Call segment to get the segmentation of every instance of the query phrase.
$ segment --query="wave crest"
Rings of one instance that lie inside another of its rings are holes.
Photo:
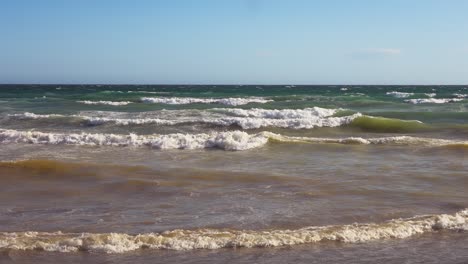
[[[387,92],[386,95],[391,95],[397,98],[406,98],[410,96],[414,95],[414,93],[403,92],[391,91],[392,92]]]
[[[389,118],[377,117],[365,116],[361,116],[356,118],[352,121],[350,125],[367,131],[378,132],[409,132],[422,130],[430,127],[418,120],[405,120]]]
[[[346,243],[358,243],[386,239],[401,239],[420,234],[442,230],[468,230],[468,210],[466,209],[453,214],[427,215],[404,219],[396,219],[381,223],[359,224],[309,227],[293,230],[267,230],[263,231],[249,230],[210,229],[190,230],[176,230],[159,233],[150,233],[134,235],[122,233],[107,233],[95,234],[91,233],[33,232],[24,232],[0,233],[0,249],[33,250],[39,250],[65,252],[73,252],[81,250],[88,251],[100,251],[108,253],[122,253],[144,248],[180,250],[209,249],[247,247],[245,248],[287,246],[328,241],[334,241]]]
[[[142,102],[151,103],[170,104],[174,105],[189,104],[201,103],[202,104],[214,104],[212,103],[234,106],[243,105],[251,103],[260,103],[262,104],[274,101],[258,97],[244,98],[203,98],[181,97],[144,97],[140,99]]]
[[[113,101],[93,101],[85,100],[83,101],[76,101],[79,103],[90,105],[105,105],[118,106],[122,106],[127,105],[133,102],[127,101],[117,101],[119,102]]]
[[[236,109],[238,108],[226,109],[222,108],[209,111],[196,112],[196,115],[183,112],[183,116],[178,114],[169,119],[167,112],[164,118],[159,118],[163,113],[158,114],[158,117],[145,115],[146,116],[124,116],[105,113],[104,117],[100,112],[97,116],[91,115],[72,115],[67,117],[82,119],[92,125],[97,125],[107,123],[114,123],[118,125],[139,125],[146,124],[169,125],[174,125],[190,123],[197,123],[221,126],[238,126],[244,129],[255,129],[265,127],[275,127],[295,129],[309,129],[319,127],[337,127],[351,123],[356,118],[362,116],[359,112],[348,116],[333,117],[340,109],[329,109],[314,107],[315,108],[297,109],[284,109],[280,110],[272,109]],[[22,114],[15,114],[9,116],[21,119],[35,119],[65,117],[67,116],[54,114],[48,115],[43,115],[26,112]],[[175,112],[180,112],[183,110],[175,110]]]
[[[225,150],[246,150],[261,147],[268,143],[269,141],[291,143],[328,143],[341,144],[408,145],[431,146],[463,146],[468,145],[466,141],[404,136],[369,138],[356,137],[336,138],[306,137],[300,137],[286,136],[266,131],[254,134],[249,134],[243,131],[231,131],[211,133],[189,134],[145,135],[130,134],[126,135],[118,134],[66,133],[48,133],[33,131],[0,130],[0,143],[52,144],[57,145],[61,144],[72,145],[97,146],[146,146],[158,149],[194,149],[217,148]]]
[[[159,149],[193,149],[216,148],[227,150],[245,150],[262,146],[268,142],[268,138],[261,134],[250,135],[242,131],[233,131],[205,134],[207,133],[198,134],[186,134],[150,135],[137,135],[132,133],[127,135],[111,134],[71,133],[67,134],[61,133],[48,133],[33,131],[0,130],[0,143],[17,143],[40,144],[58,144],[77,145],[100,146],[147,146]]]
[[[418,99],[408,99],[404,101],[407,102],[414,104],[432,103],[437,104],[452,103],[456,102],[463,101],[463,98],[422,98]]]
[[[268,109],[254,108],[250,109],[228,108],[222,108],[214,109],[214,111],[222,112],[230,114],[241,117],[255,117],[259,118],[280,119],[302,119],[322,117],[326,117],[331,116],[338,112],[341,109],[329,109],[317,107],[312,108],[298,109],[280,109],[282,110],[274,109]]]

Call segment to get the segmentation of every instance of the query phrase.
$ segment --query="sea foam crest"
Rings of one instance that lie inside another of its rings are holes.
[[[327,226],[314,226],[291,230],[267,230],[263,231],[251,230],[208,229],[190,230],[176,230],[159,233],[148,233],[133,235],[122,233],[104,233],[98,234],[92,233],[32,232],[8,232],[0,233],[0,249],[35,250],[56,251],[60,252],[93,251],[112,253],[122,253],[144,248],[155,249],[185,250],[231,248],[246,247],[244,248],[285,246],[332,241],[347,243],[359,243],[385,239],[401,239],[420,234],[445,230],[464,231],[468,230],[468,211],[466,209],[453,214],[426,215],[403,219],[396,219],[381,223],[376,223]]]
[[[33,131],[0,130],[0,143],[17,143],[40,144],[61,144],[78,145],[101,146],[147,146],[159,149],[191,149],[218,148],[226,150],[245,150],[262,146],[268,142],[268,137],[261,134],[250,135],[242,131],[233,131],[205,134],[207,133],[198,134],[185,134],[149,135],[141,135],[131,134],[125,135],[113,134],[71,133],[67,134],[61,133],[48,133]]]
[[[133,102],[127,101],[93,101],[85,100],[83,101],[76,101],[79,103],[90,105],[104,105],[121,106],[127,105]]]
[[[284,136],[279,134],[268,132],[263,132],[264,135],[271,139],[277,141],[282,142],[315,143],[323,143],[346,144],[380,145],[410,145],[427,146],[434,147],[441,146],[464,145],[468,146],[468,141],[458,140],[450,140],[446,139],[430,138],[407,136],[399,136],[383,137],[371,138],[355,137],[333,138],[307,137],[298,137]]]
[[[161,135],[114,134],[84,133],[49,133],[34,131],[24,131],[0,129],[0,143],[53,144],[79,145],[90,146],[146,146],[158,149],[193,149],[216,148],[227,150],[246,150],[263,146],[271,140],[276,142],[293,143],[311,143],[322,144],[331,143],[335,144],[394,145],[440,146],[448,146],[457,145],[468,146],[467,141],[441,139],[404,136],[369,138],[356,137],[334,138],[306,137],[298,137],[286,136],[266,131],[253,134],[249,134],[243,131],[232,131],[195,134],[181,134],[181,133]]]
[[[250,109],[215,109],[215,111],[220,111],[234,116],[229,117],[219,118],[211,122],[215,124],[228,126],[229,125],[237,125],[244,129],[252,129],[264,127],[274,127],[298,129],[308,129],[318,127],[335,127],[351,123],[356,118],[362,116],[360,113],[341,117],[332,117],[339,109],[328,109],[317,107],[312,108],[300,109],[284,109],[280,110],[272,109],[260,109],[256,108]]]
[[[453,95],[459,98],[467,98],[468,96],[468,94],[466,94],[454,93]]]
[[[66,117],[65,115],[57,114],[38,114],[27,112],[19,114],[12,114],[7,116],[12,117],[20,119],[40,119],[53,118]]]
[[[203,98],[181,97],[144,97],[140,99],[143,102],[151,103],[170,104],[174,105],[199,103],[206,104],[214,104],[212,103],[234,106],[243,105],[251,103],[260,103],[262,104],[274,101],[258,97],[240,98]]]
[[[387,92],[386,95],[391,95],[398,98],[406,98],[410,96],[414,95],[414,93],[402,92],[394,91],[390,91],[392,92]]]
[[[138,118],[134,119],[126,118],[117,118],[97,117],[85,116],[79,115],[81,116],[77,116],[92,125],[98,125],[108,123],[114,123],[118,125],[142,125],[146,124],[167,125],[175,125],[180,124],[185,122],[181,120],[169,120],[157,118]]]
[[[418,99],[408,99],[404,101],[407,102],[414,104],[418,104],[429,103],[440,104],[449,103],[458,102],[463,100],[463,98],[422,98]]]
[[[268,119],[303,119],[321,117],[326,117],[331,116],[338,112],[341,109],[329,109],[317,107],[312,108],[298,109],[283,109],[279,110],[275,109],[266,109],[256,108],[248,109],[228,108],[224,108],[214,109],[214,111],[218,111],[228,113],[236,116],[245,117],[270,118]]]
[[[244,129],[255,129],[265,127],[292,128],[290,129],[309,129],[319,127],[336,127],[351,123],[355,118],[362,116],[360,113],[357,113],[349,116],[339,117],[325,117],[327,118],[315,117],[306,119],[302,118],[284,119],[253,118],[245,117],[235,117],[225,118],[214,120],[205,120],[205,122],[209,122],[218,125],[227,126],[236,125]]]
[[[275,127],[295,129],[309,129],[317,127],[335,127],[351,123],[356,118],[362,116],[359,112],[348,116],[334,117],[332,116],[341,109],[328,109],[317,107],[302,109],[283,109],[281,110],[252,108],[254,109],[220,108],[209,111],[196,112],[196,115],[179,110],[172,111],[171,114],[177,114],[168,119],[169,113],[165,114],[166,118],[159,118],[148,116],[134,116],[122,118],[118,113],[108,113],[98,112],[99,116],[89,115],[84,114],[67,116],[81,119],[93,125],[97,125],[107,123],[114,123],[118,125],[140,125],[145,124],[168,125],[175,125],[189,123],[201,123],[222,126],[230,126],[235,125],[245,129],[255,129],[265,127]],[[22,119],[35,119],[57,117],[67,117],[62,115],[40,115],[26,112],[22,114],[9,115]],[[157,115],[164,113],[162,112]]]

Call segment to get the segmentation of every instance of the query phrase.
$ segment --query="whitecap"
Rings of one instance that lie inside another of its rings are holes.
[[[201,249],[272,247],[287,246],[334,241],[344,243],[360,243],[388,239],[402,239],[426,233],[433,233],[440,230],[463,231],[468,230],[468,209],[452,214],[422,215],[404,219],[395,219],[380,223],[359,223],[343,225],[311,226],[297,229],[245,230],[223,229],[206,229],[188,230],[180,229],[158,233],[146,233],[133,235],[124,233],[81,233],[39,232],[32,231],[22,232],[6,232],[0,233],[0,249],[29,250],[39,250],[59,252],[95,251],[109,253],[123,253],[140,249],[192,250]]]
[[[386,95],[391,95],[398,98],[406,98],[410,96],[414,95],[414,93],[400,92],[394,91],[390,91],[392,92],[387,92]]]
[[[218,108],[207,111],[202,111],[194,110],[188,112],[184,110],[165,111],[157,112],[157,117],[143,114],[137,115],[131,115],[113,112],[94,112],[98,116],[89,114],[70,115],[69,118],[79,118],[93,125],[97,125],[107,123],[114,123],[118,125],[141,125],[145,124],[168,125],[175,125],[189,123],[194,123],[207,124],[221,126],[238,126],[244,129],[255,129],[265,127],[276,127],[294,129],[310,129],[320,127],[335,127],[349,124],[356,118],[362,116],[359,112],[348,116],[333,117],[340,109],[329,109],[317,107],[312,108],[298,109],[284,109],[280,110],[255,108],[251,109],[225,108]],[[59,117],[68,117],[61,115],[41,115],[25,112],[27,113],[11,115],[22,119],[33,119]]]
[[[90,105],[104,105],[121,106],[127,105],[133,102],[127,101],[117,101],[119,102],[111,101],[93,101],[85,100],[83,101],[77,101],[77,103],[80,103]]]
[[[26,131],[10,130],[0,129],[0,143],[16,143],[39,144],[49,144],[54,145],[63,144],[70,145],[105,146],[147,146],[158,149],[193,149],[216,148],[227,150],[245,150],[263,146],[268,142],[268,138],[262,134],[255,134],[251,135],[242,131],[231,131],[214,133],[186,134],[179,133],[175,134],[159,135],[137,135],[132,133],[127,135],[117,134],[85,133],[52,133],[33,131]]]
[[[407,102],[414,104],[432,103],[436,104],[440,104],[458,102],[464,100],[461,98],[436,98],[422,98],[418,99],[408,99],[404,101]]]
[[[140,99],[142,102],[151,103],[170,104],[175,105],[200,103],[201,104],[221,104],[233,106],[243,105],[251,103],[259,103],[263,104],[274,101],[258,97],[242,98],[204,98],[182,97],[144,97]]]

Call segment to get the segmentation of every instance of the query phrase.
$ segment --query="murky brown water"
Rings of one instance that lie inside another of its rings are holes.
[[[69,252],[86,250],[91,253],[53,253],[4,249],[1,258],[5,261],[46,261],[49,256],[64,262],[77,262],[100,263],[104,261],[128,262],[133,261],[152,262],[155,258],[181,263],[190,261],[207,262],[220,262],[232,259],[238,262],[278,263],[283,262],[374,262],[379,259],[393,264],[403,259],[413,259],[417,262],[454,263],[467,257],[462,244],[466,244],[467,213],[459,213],[467,207],[468,195],[468,149],[462,148],[300,144],[296,145],[276,143],[264,148],[240,152],[210,151],[153,151],[149,149],[58,146],[51,146],[45,149],[35,145],[4,145],[0,154],[2,160],[29,160],[20,162],[4,162],[0,164],[0,224],[4,239],[8,238],[12,246]],[[157,234],[141,243],[133,244],[136,240],[127,235],[159,233],[179,229],[192,234],[163,234],[163,241]],[[74,245],[70,240],[82,239],[82,232],[100,235]],[[407,219],[419,215],[435,215],[430,219]],[[429,252],[418,260],[413,251]],[[182,253],[162,250],[156,248],[183,249]],[[21,231],[37,231],[46,233],[22,235]],[[112,233],[118,233],[121,237],[108,237]],[[256,249],[241,249],[249,246],[260,247]],[[447,220],[440,215],[449,213]],[[214,248],[209,250],[195,248]]]

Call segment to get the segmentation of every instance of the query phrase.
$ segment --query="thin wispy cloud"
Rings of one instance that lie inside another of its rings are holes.
[[[402,52],[402,50],[397,48],[365,48],[367,49],[363,49],[355,51],[351,54],[351,56],[357,59],[368,59],[377,58],[390,57],[394,57],[400,55]]]
[[[397,55],[401,53],[401,51],[400,49],[392,48],[370,48],[372,49],[367,49],[363,51],[370,54],[390,55]]]

